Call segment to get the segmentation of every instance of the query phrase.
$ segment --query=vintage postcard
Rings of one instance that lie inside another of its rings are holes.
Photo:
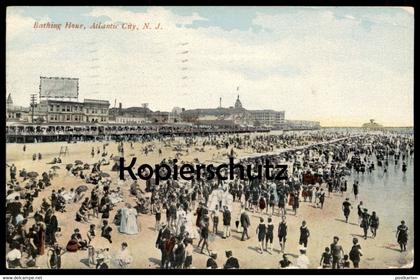
[[[105,6],[61,7],[11,7],[6,12],[6,128],[5,229],[5,265],[8,270],[31,269],[53,270],[68,269],[180,269],[184,270],[207,269],[294,269],[345,270],[412,268],[414,263],[414,92],[414,9],[410,7],[212,7],[109,7]]]

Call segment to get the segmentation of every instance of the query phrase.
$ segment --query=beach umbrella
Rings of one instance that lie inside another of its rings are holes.
[[[30,172],[26,175],[30,178],[36,178],[39,174],[36,172]]]
[[[19,196],[20,198],[20,193],[18,192],[14,192],[10,194],[6,197],[6,200],[14,200],[16,196]]]
[[[88,187],[85,185],[81,185],[76,188],[76,192],[79,193],[84,192],[88,190]]]
[[[107,173],[103,173],[105,172],[101,173],[100,172],[100,176],[104,178],[109,177],[111,176]]]
[[[55,170],[58,169],[62,169],[60,167],[55,165],[56,166],[53,166],[49,169],[53,169]]]
[[[119,161],[120,159],[120,157],[118,156],[113,156],[115,157],[110,158],[115,161]]]
[[[73,169],[77,171],[84,170],[84,167],[79,165],[80,166],[77,166]]]
[[[81,164],[82,164],[84,163],[80,160],[76,160],[75,163],[76,165]]]

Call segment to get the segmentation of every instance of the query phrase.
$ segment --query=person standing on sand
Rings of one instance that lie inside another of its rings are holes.
[[[332,256],[330,252],[330,248],[326,247],[324,252],[321,257],[320,264],[322,267],[323,268],[331,268],[331,266]]]
[[[303,220],[302,225],[300,228],[300,232],[299,245],[303,245],[306,249],[307,247],[308,239],[310,235],[310,232],[308,228],[307,229],[306,221],[304,221]]]
[[[230,232],[231,220],[231,213],[227,206],[224,206],[223,217],[223,224],[224,228],[223,233],[223,237],[224,239],[230,237],[231,231]]]
[[[367,239],[368,230],[370,225],[370,215],[368,213],[368,209],[365,208],[363,211],[361,224],[360,225],[361,228],[363,228],[364,234],[364,239]]]
[[[266,232],[266,226],[264,223],[264,219],[262,218],[260,218],[260,223],[257,228],[256,233],[258,237],[258,240],[260,248],[260,254],[263,254],[264,243]]]
[[[372,233],[372,237],[374,238],[376,237],[376,233],[379,226],[379,217],[377,216],[375,211],[373,211],[371,216],[370,219],[370,228]]]
[[[323,207],[325,200],[325,193],[322,187],[320,190],[319,196],[320,208],[323,209]]]
[[[204,246],[210,256],[210,251],[208,247],[209,228],[209,218],[206,216],[205,216],[201,224],[200,233],[200,239],[198,243],[197,247],[200,247],[201,242],[203,242],[201,249],[201,254],[204,254]]]
[[[278,231],[278,235],[280,246],[280,252],[284,252],[285,248],[285,247],[287,232],[286,216],[284,216],[283,215],[282,220],[279,225]]]
[[[250,220],[248,215],[244,209],[241,210],[240,222],[243,229],[241,241],[242,241],[246,240],[243,238],[246,236],[248,240],[250,238],[248,234],[248,228],[250,225]]]
[[[340,267],[340,266],[342,255],[344,255],[344,251],[341,245],[338,244],[339,239],[340,238],[336,236],[333,238],[333,242],[330,246],[330,248],[332,256],[332,268],[335,269],[339,269]]]
[[[346,223],[348,223],[348,218],[350,214],[350,209],[352,209],[353,208],[350,202],[349,203],[349,198],[345,198],[347,199],[343,202],[342,207],[343,212],[346,220]]]
[[[265,247],[267,251],[271,254],[272,254],[273,235],[274,228],[274,224],[272,222],[272,218],[270,217],[269,216],[268,220],[266,236],[266,242]],[[270,249],[268,249],[268,244],[270,244]]]
[[[353,191],[355,198],[356,202],[358,200],[359,188],[359,183],[356,179],[356,181],[354,181],[353,186]]]
[[[398,227],[397,226],[397,230],[396,234],[397,240],[400,246],[400,250],[401,252],[406,251],[406,247],[408,239],[408,228],[405,224],[405,223],[404,219]]]
[[[218,233],[219,216],[219,211],[216,205],[216,210],[213,210],[211,214],[212,221],[213,223],[213,232],[216,236]]]
[[[278,191],[278,201],[279,213],[281,216],[285,216],[286,214],[286,198],[287,196],[285,195],[283,190],[279,190],[281,191]]]
[[[358,239],[357,238],[353,238],[353,244],[352,248],[349,253],[349,257],[353,264],[354,269],[355,268],[359,268],[360,257],[363,256],[361,249],[361,247],[358,243]]]
[[[363,201],[360,201],[358,207],[357,206],[358,214],[359,220],[358,218],[359,225],[362,219],[363,213]]]
[[[297,191],[296,190],[293,194],[293,203],[292,205],[294,212],[295,217],[297,214],[297,210],[299,207],[299,192]]]

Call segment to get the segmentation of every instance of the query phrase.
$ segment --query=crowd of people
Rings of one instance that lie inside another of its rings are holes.
[[[240,235],[241,241],[249,244],[253,226],[257,239],[256,246],[258,253],[274,255],[276,247],[281,255],[278,268],[305,268],[318,267],[306,255],[311,238],[310,221],[303,220],[299,228],[290,228],[287,223],[287,215],[296,215],[303,204],[322,210],[327,198],[333,193],[343,196],[342,210],[347,224],[353,208],[348,196],[347,179],[351,173],[368,173],[381,166],[385,173],[389,161],[402,161],[402,171],[406,172],[406,161],[414,155],[414,143],[412,137],[395,134],[363,134],[310,132],[273,135],[211,135],[204,137],[149,136],[136,140],[144,144],[158,140],[165,146],[174,146],[175,141],[182,142],[176,146],[181,154],[195,149],[203,152],[210,146],[226,159],[233,157],[242,165],[251,165],[255,173],[261,172],[256,167],[268,159],[274,164],[286,164],[290,166],[287,180],[249,179],[240,180],[237,172],[234,180],[226,181],[216,178],[207,181],[204,169],[202,178],[189,181],[164,180],[157,184],[153,177],[146,181],[145,189],[135,181],[129,185],[130,196],[135,200],[135,206],[128,203],[119,185],[102,168],[114,161],[113,171],[118,171],[118,162],[115,158],[124,155],[125,151],[134,149],[132,141],[119,143],[116,155],[108,155],[108,145],[92,149],[92,158],[99,154],[101,158],[93,166],[80,161],[65,165],[66,174],[83,180],[86,184],[77,187],[52,189],[62,159],[53,158],[53,166],[39,176],[37,172],[18,171],[13,163],[9,165],[10,179],[7,183],[7,199],[6,203],[7,233],[6,239],[10,249],[7,255],[8,268],[27,267],[37,267],[37,257],[48,254],[48,268],[60,269],[63,255],[79,251],[87,251],[89,265],[103,270],[111,266],[109,248],[97,248],[95,239],[104,238],[111,244],[115,234],[141,235],[139,215],[154,215],[156,236],[155,247],[161,253],[160,267],[164,269],[196,268],[193,257],[197,250],[208,257],[206,268],[240,268],[241,259],[234,256],[233,249],[226,248],[225,255],[227,259],[223,265],[218,263],[218,252],[211,250],[212,242],[217,242],[217,238],[230,239],[234,228]],[[343,248],[340,244],[340,236],[334,236],[331,244],[321,253],[320,268],[350,268],[350,261],[357,269],[364,255],[358,238],[352,238],[352,248]],[[379,215],[374,211],[370,212],[359,199],[359,181],[353,181],[352,192],[358,202],[357,213],[364,240],[370,232],[374,238],[379,228]],[[86,234],[75,227],[66,244],[57,243],[62,231],[56,212],[65,213],[71,205],[78,205],[73,219],[78,223],[90,225]],[[128,244],[124,242],[114,261],[119,268],[128,268],[134,260],[128,249]],[[290,260],[286,245],[287,235],[299,234],[300,254],[294,262]],[[397,230],[396,237],[402,252],[407,250],[408,229],[403,220]],[[159,147],[150,144],[141,152],[160,154],[161,162],[173,167],[175,163],[174,158],[166,158]],[[260,155],[244,158],[238,158],[234,152],[243,149]],[[33,209],[32,204],[37,197],[43,197],[40,210]],[[260,215],[258,226],[251,224],[250,213]],[[281,218],[280,224],[274,224],[273,217]],[[101,225],[98,233],[95,224],[100,219]],[[234,210],[239,208],[239,215],[233,216]],[[266,153],[286,149],[281,153]],[[210,241],[210,234],[216,238]]]

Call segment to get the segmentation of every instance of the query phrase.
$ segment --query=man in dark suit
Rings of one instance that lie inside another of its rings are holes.
[[[165,242],[171,238],[171,233],[167,225],[166,224],[162,224],[158,234],[158,236],[155,244],[156,248],[160,249],[161,251],[161,265],[162,269],[167,260],[167,256],[168,257],[165,251]]]
[[[241,241],[244,241],[245,234],[248,240],[250,238],[248,234],[248,228],[250,225],[250,220],[248,215],[243,208],[242,211],[240,218],[241,226],[243,227],[243,231]]]
[[[226,254],[227,260],[224,266],[224,269],[238,269],[240,268],[239,264],[238,259],[232,256],[232,251],[226,251]]]
[[[52,245],[56,243],[56,236],[55,238],[56,233],[58,230],[58,221],[53,209],[54,208],[49,208],[44,221],[46,225],[46,242],[47,242]]]
[[[230,237],[230,233],[231,217],[231,213],[227,206],[224,206],[223,219],[224,230],[223,237],[224,238]]]

